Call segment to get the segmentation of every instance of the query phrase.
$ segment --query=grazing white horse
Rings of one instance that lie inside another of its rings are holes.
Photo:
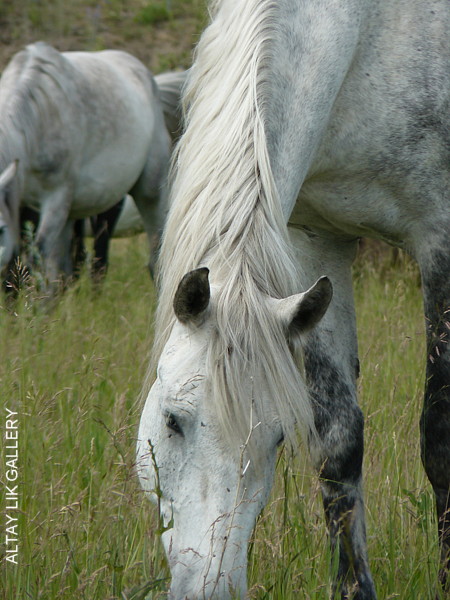
[[[212,22],[201,37],[186,92],[187,123],[176,157],[170,212],[162,246],[155,354],[159,369],[146,401],[139,428],[138,463],[142,486],[158,501],[167,529],[162,536],[172,575],[169,598],[177,599],[244,597],[246,591],[247,543],[256,519],[270,492],[278,443],[285,439],[295,444],[295,427],[302,429],[320,477],[326,518],[339,567],[333,597],[373,600],[376,596],[367,556],[362,488],[363,416],[357,402],[358,353],[350,267],[360,235],[378,237],[407,250],[418,260],[422,276],[429,351],[424,411],[421,424],[423,462],[436,496],[442,554],[441,583],[446,586],[449,562],[450,423],[450,355],[448,314],[450,302],[449,55],[450,7],[448,0],[222,0],[211,4]],[[303,349],[303,368],[299,368],[298,347]]]
[[[183,86],[186,80],[188,71],[175,71],[171,72],[166,72],[153,76],[158,88],[166,126],[173,142],[176,141],[181,133],[182,123],[182,116],[181,95]],[[115,237],[126,237],[144,232],[144,228],[141,216],[132,197],[127,195],[121,208],[117,222],[114,227],[112,235]]]
[[[0,212],[4,223],[0,266],[4,267],[19,248],[19,205],[27,205],[39,211],[40,219],[36,234],[36,244],[43,258],[45,274],[50,285],[63,272],[68,243],[71,238],[71,220],[101,213],[116,203],[128,192],[132,193],[141,215],[151,244],[162,226],[165,215],[165,189],[171,142],[165,123],[159,91],[151,74],[141,62],[125,52],[108,50],[100,52],[59,52],[45,43],[39,42],[16,54],[3,72],[0,83]]]

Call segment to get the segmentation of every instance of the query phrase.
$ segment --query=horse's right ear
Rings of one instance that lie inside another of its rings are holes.
[[[17,172],[18,160],[15,160],[9,164],[0,175],[0,188],[4,188],[8,186],[14,178]]]
[[[313,328],[323,317],[331,301],[333,292],[330,280],[326,277],[320,277],[313,286],[303,293],[298,294],[276,301],[276,312],[279,319],[283,325],[289,337],[304,334]]]
[[[205,312],[208,307],[210,298],[209,269],[202,267],[189,272],[183,277],[175,294],[173,305],[175,314],[177,318],[181,323],[198,325],[201,321]]]

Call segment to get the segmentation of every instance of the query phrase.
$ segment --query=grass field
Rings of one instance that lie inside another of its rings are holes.
[[[86,276],[66,294],[51,315],[40,312],[25,294],[13,313],[0,309],[0,390],[1,404],[0,429],[5,430],[6,408],[19,413],[19,455],[17,480],[20,512],[7,510],[5,439],[2,431],[0,509],[1,516],[0,551],[0,600],[95,600],[163,597],[169,574],[155,529],[158,523],[154,509],[141,493],[134,471],[135,441],[140,410],[138,399],[152,336],[152,314],[155,298],[146,270],[146,245],[142,238],[113,242],[110,272],[102,290],[94,293]],[[355,288],[360,336],[360,399],[366,418],[365,481],[370,559],[380,599],[432,599],[438,553],[431,493],[419,462],[418,425],[424,376],[424,347],[420,292],[415,266],[403,259],[393,266],[388,256],[375,261],[359,261],[355,268]],[[276,485],[256,529],[250,552],[250,597],[281,600],[327,598],[329,582],[327,538],[316,479],[304,456],[292,460],[280,453]],[[5,543],[6,514],[17,516],[18,565],[4,560],[13,543]]]

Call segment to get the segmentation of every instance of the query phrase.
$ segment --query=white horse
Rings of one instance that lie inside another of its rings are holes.
[[[244,597],[246,590],[247,544],[256,518],[271,489],[278,443],[285,439],[296,445],[295,427],[302,429],[320,477],[326,518],[339,567],[332,595],[342,598],[374,599],[376,594],[367,558],[362,489],[363,417],[356,399],[358,355],[350,268],[359,236],[375,236],[407,250],[417,259],[421,269],[430,356],[421,429],[423,462],[436,496],[442,554],[441,582],[445,587],[449,566],[450,414],[450,356],[448,314],[450,298],[449,58],[450,5],[447,0],[218,0],[211,6],[212,22],[201,37],[186,92],[187,121],[174,164],[172,203],[162,246],[155,354],[158,370],[144,407],[139,431],[138,464],[142,487],[157,500],[167,529],[162,536],[172,575],[169,597],[175,599]],[[303,349],[303,368],[298,368],[297,349]]]
[[[165,218],[165,189],[171,142],[165,123],[159,91],[151,74],[145,66],[129,54],[119,51],[61,53],[41,41],[15,55],[4,71],[0,83],[0,211],[3,223],[0,267],[5,267],[19,247],[19,205],[28,205],[41,213],[36,235],[36,243],[43,258],[45,274],[50,285],[63,272],[71,226],[70,221],[103,212],[116,203],[128,192],[132,193],[141,215],[152,247]]]
[[[157,85],[167,129],[173,142],[178,139],[182,128],[182,116],[181,95],[188,71],[175,71],[171,72],[166,72],[155,75],[154,79]],[[144,227],[141,216],[132,197],[127,195],[124,202],[121,207],[118,219],[115,225],[112,233],[113,237],[126,237],[138,234],[144,232]],[[87,234],[93,234],[88,224]]]

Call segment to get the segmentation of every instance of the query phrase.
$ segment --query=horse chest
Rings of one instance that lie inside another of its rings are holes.
[[[308,79],[298,77],[295,120],[291,117],[290,126],[275,131],[274,138],[284,136],[274,148],[282,148],[281,158],[275,157],[274,162],[280,175],[278,183],[281,195],[285,192],[290,223],[300,227],[319,228],[338,235],[353,236],[375,236],[400,245],[411,235],[412,223],[443,219],[448,210],[442,199],[448,196],[448,152],[450,141],[447,123],[450,80],[448,74],[448,51],[436,45],[436,40],[447,39],[442,31],[446,12],[425,19],[421,4],[399,15],[399,6],[389,4],[381,9],[374,6],[369,25],[371,34],[360,39],[354,56],[336,97],[327,112],[323,110],[320,119],[316,118],[320,108],[317,103],[307,103]],[[299,187],[291,189],[286,183],[286,164],[291,165],[291,173],[299,173],[299,179],[291,178]],[[315,122],[314,134],[308,138],[308,120]],[[423,20],[427,35],[413,24]]]
[[[314,230],[318,229],[337,236],[350,237],[377,237],[395,245],[402,246],[404,242],[406,217],[401,205],[397,202],[395,198],[380,186],[376,185],[368,191],[363,181],[324,180],[305,182],[289,221],[290,226]]]
[[[366,74],[364,82],[357,84],[350,79],[334,105],[328,126],[301,189],[290,219],[291,225],[319,228],[339,235],[379,237],[390,243],[402,246],[411,234],[411,223],[426,222],[431,218],[440,219],[449,207],[441,202],[447,187],[445,177],[450,140],[444,126],[445,116],[436,103],[432,106],[427,99],[410,97],[408,101],[383,91],[379,77]],[[445,96],[445,90],[437,90],[435,95]]]

